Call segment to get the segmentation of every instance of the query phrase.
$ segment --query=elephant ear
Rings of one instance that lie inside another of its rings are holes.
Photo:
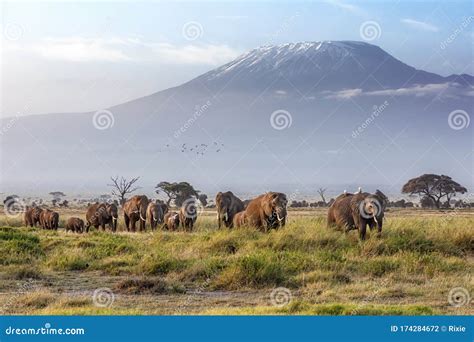
[[[275,207],[276,207],[278,200],[278,194],[276,193],[268,193],[267,196],[268,196],[266,201],[265,201],[267,205],[266,212],[268,215],[272,215],[273,212]]]
[[[388,202],[388,197],[382,192],[378,189],[377,189],[375,193],[375,195],[381,199],[383,208],[385,208]]]

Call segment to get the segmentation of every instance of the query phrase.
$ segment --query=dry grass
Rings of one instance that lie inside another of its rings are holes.
[[[415,210],[389,211],[382,238],[371,237],[363,243],[358,240],[356,232],[346,234],[326,228],[323,210],[290,211],[290,221],[284,229],[266,234],[250,228],[217,231],[213,212],[206,212],[200,217],[194,233],[174,232],[119,233],[95,232],[84,234],[45,231],[21,227],[20,219],[13,219],[0,215],[0,280],[0,299],[8,303],[7,312],[18,314],[325,314],[473,314],[470,304],[457,308],[448,304],[448,293],[452,288],[463,287],[473,295],[474,211],[462,211],[455,215]],[[116,296],[112,307],[98,309],[92,301],[93,290],[102,287],[110,287]],[[287,287],[292,295],[291,303],[281,308],[271,305],[270,294],[275,287]],[[61,213],[61,222],[69,216],[80,216],[74,209]],[[29,282],[34,285],[23,288],[22,284]]]

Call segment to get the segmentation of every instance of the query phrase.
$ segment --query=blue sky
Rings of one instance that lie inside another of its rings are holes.
[[[444,75],[455,73],[473,73],[472,57],[474,12],[470,1],[441,1],[435,2],[387,1],[353,2],[332,0],[315,2],[203,2],[199,1],[172,3],[168,2],[136,3],[127,2],[37,3],[2,3],[2,115],[96,110],[120,103],[180,84],[200,74],[229,61],[245,51],[261,45],[303,41],[338,40],[365,40],[382,48],[404,62],[418,68]],[[366,33],[374,36],[361,35],[361,27],[368,22],[374,31]]]

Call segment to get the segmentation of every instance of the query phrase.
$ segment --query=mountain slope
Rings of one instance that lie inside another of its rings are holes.
[[[374,183],[395,186],[406,176],[430,171],[449,174],[459,180],[471,181],[472,158],[466,157],[473,140],[470,129],[453,130],[448,123],[448,114],[455,110],[469,110],[472,106],[472,75],[454,75],[444,77],[408,66],[376,46],[365,43],[344,41],[282,44],[257,48],[224,65],[179,86],[109,108],[107,112],[34,116],[2,120],[3,133],[1,137],[3,185],[37,187],[52,183],[69,185],[74,184],[79,189],[94,189],[107,183],[108,176],[119,174],[141,176],[143,180],[152,183],[162,180],[188,180],[216,191],[229,184],[257,184],[263,188],[269,188],[276,184],[323,184]],[[441,145],[433,152],[434,136]],[[452,162],[463,165],[453,170]]]

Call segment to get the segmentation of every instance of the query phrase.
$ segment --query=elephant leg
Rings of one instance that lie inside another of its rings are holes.
[[[371,232],[374,228],[375,228],[376,224],[374,220],[372,220],[368,222],[369,228]]]
[[[134,232],[136,231],[136,222],[135,218],[132,217],[131,220],[131,231]]]
[[[365,220],[361,220],[359,228],[359,235],[361,240],[365,240],[366,230],[367,226],[367,222]]]
[[[382,219],[380,219],[377,225],[377,236],[380,237],[381,235],[383,223]]]
[[[130,231],[130,217],[129,219],[128,215],[124,215],[124,219],[127,231]]]

